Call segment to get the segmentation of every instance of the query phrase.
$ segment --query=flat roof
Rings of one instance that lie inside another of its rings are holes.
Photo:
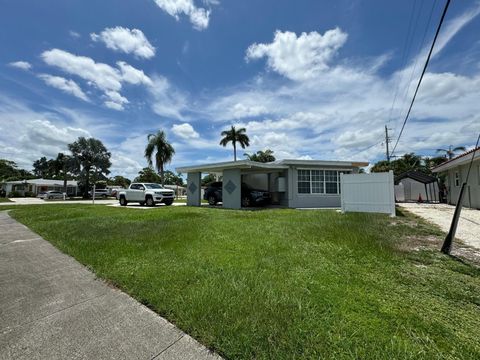
[[[63,188],[64,182],[63,180],[39,179],[28,179],[28,180],[6,181],[3,183],[8,184],[26,184],[24,183],[37,185],[54,186],[62,186]],[[67,180],[67,186],[77,186],[77,181],[73,180]]]
[[[265,163],[258,162],[247,160],[232,161],[188,166],[175,168],[178,173],[204,172],[206,173],[213,172],[217,172],[230,169],[241,169],[264,170],[282,170],[287,169],[292,166],[313,166],[317,167],[324,166],[333,166],[337,167],[341,166],[350,167],[360,167],[369,166],[368,162],[333,161],[316,160],[285,159],[273,162]]]

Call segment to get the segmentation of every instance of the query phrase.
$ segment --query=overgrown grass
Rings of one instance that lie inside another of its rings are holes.
[[[298,211],[294,210],[234,211],[207,208],[165,207],[142,211],[133,209],[80,205],[52,205],[15,208],[10,214],[94,271],[170,320],[204,344],[230,359],[291,359],[295,358],[358,359],[480,359],[480,270],[431,251],[399,251],[405,238],[439,235],[439,231],[407,214],[394,220],[382,215],[362,214],[342,215],[334,211]]]
[[[6,202],[12,202],[10,199],[2,197],[0,197],[0,202],[3,202],[1,203]]]

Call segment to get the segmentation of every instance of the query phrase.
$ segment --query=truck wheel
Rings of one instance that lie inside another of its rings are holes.
[[[127,204],[127,202],[124,196],[121,196],[119,202],[121,206],[126,206]]]
[[[208,197],[208,201],[209,205],[214,206],[217,204],[217,201],[215,196],[213,195],[212,195]]]
[[[164,204],[168,206],[172,205],[173,201],[173,199],[168,199],[170,200],[166,200],[165,199]]]
[[[153,197],[150,196],[146,198],[146,205],[150,207],[156,206],[155,205],[155,201],[154,203]]]

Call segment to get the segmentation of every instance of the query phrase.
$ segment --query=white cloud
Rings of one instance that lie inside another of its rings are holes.
[[[172,127],[172,132],[177,136],[183,139],[192,139],[199,138],[199,135],[190,124],[186,123],[182,123],[184,124],[174,124]]]
[[[292,32],[288,31],[276,31],[273,42],[268,44],[251,44],[247,50],[246,55],[246,61],[267,57],[267,63],[269,68],[290,79],[299,81],[311,79],[329,68],[329,63],[340,48],[347,41],[347,34],[338,28],[326,31],[323,35],[315,31],[308,33],[303,33],[299,36]]]
[[[70,36],[75,39],[79,39],[81,36],[81,34],[75,31],[71,30],[70,29],[69,34]]]
[[[82,90],[78,84],[72,80],[57,76],[54,76],[46,74],[40,74],[39,77],[48,85],[61,90],[76,97],[80,99],[88,102],[89,100],[86,94]]]
[[[152,86],[152,82],[150,78],[141,70],[137,69],[130,65],[122,61],[116,62],[121,72],[122,76],[122,80],[128,83],[136,85],[142,84],[148,86]]]
[[[268,111],[265,106],[259,105],[253,105],[249,106],[242,103],[238,103],[233,106],[232,111],[233,118],[238,119],[244,118],[247,117],[255,117],[263,114],[268,113]]]
[[[23,61],[18,61],[14,62],[8,63],[10,64],[8,65],[19,69],[28,71],[29,70],[33,67],[32,66],[29,62]]]
[[[88,57],[75,55],[60,49],[52,49],[42,53],[41,58],[49,65],[54,66],[69,74],[75,75],[87,81],[87,83],[104,92],[108,99],[105,103],[105,106],[117,110],[123,110],[123,105],[129,101],[119,93],[122,88],[122,83],[128,83],[138,85],[142,84],[149,86],[153,85],[150,78],[141,71],[124,62],[117,62],[118,69],[107,64],[99,63]]]
[[[134,54],[136,57],[148,59],[155,56],[155,49],[147,39],[142,31],[138,29],[130,29],[119,26],[112,28],[106,28],[99,34],[92,33],[90,36],[93,41],[101,41],[109,48],[113,50],[130,54]]]
[[[173,17],[178,21],[181,14],[188,16],[194,28],[198,30],[203,30],[207,28],[209,24],[210,10],[196,6],[193,0],[154,0],[158,7],[159,7]],[[217,2],[208,1],[205,5],[215,5]]]
[[[159,76],[155,76],[152,81],[154,83],[148,88],[152,97],[152,102],[151,106],[153,111],[159,116],[181,120],[185,119],[182,112],[188,108],[187,96],[183,93],[171,85],[169,81],[165,77]]]

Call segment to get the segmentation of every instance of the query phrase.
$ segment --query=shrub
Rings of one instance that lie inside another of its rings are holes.
[[[13,191],[9,193],[8,196],[9,198],[22,197],[22,195],[17,191]]]

